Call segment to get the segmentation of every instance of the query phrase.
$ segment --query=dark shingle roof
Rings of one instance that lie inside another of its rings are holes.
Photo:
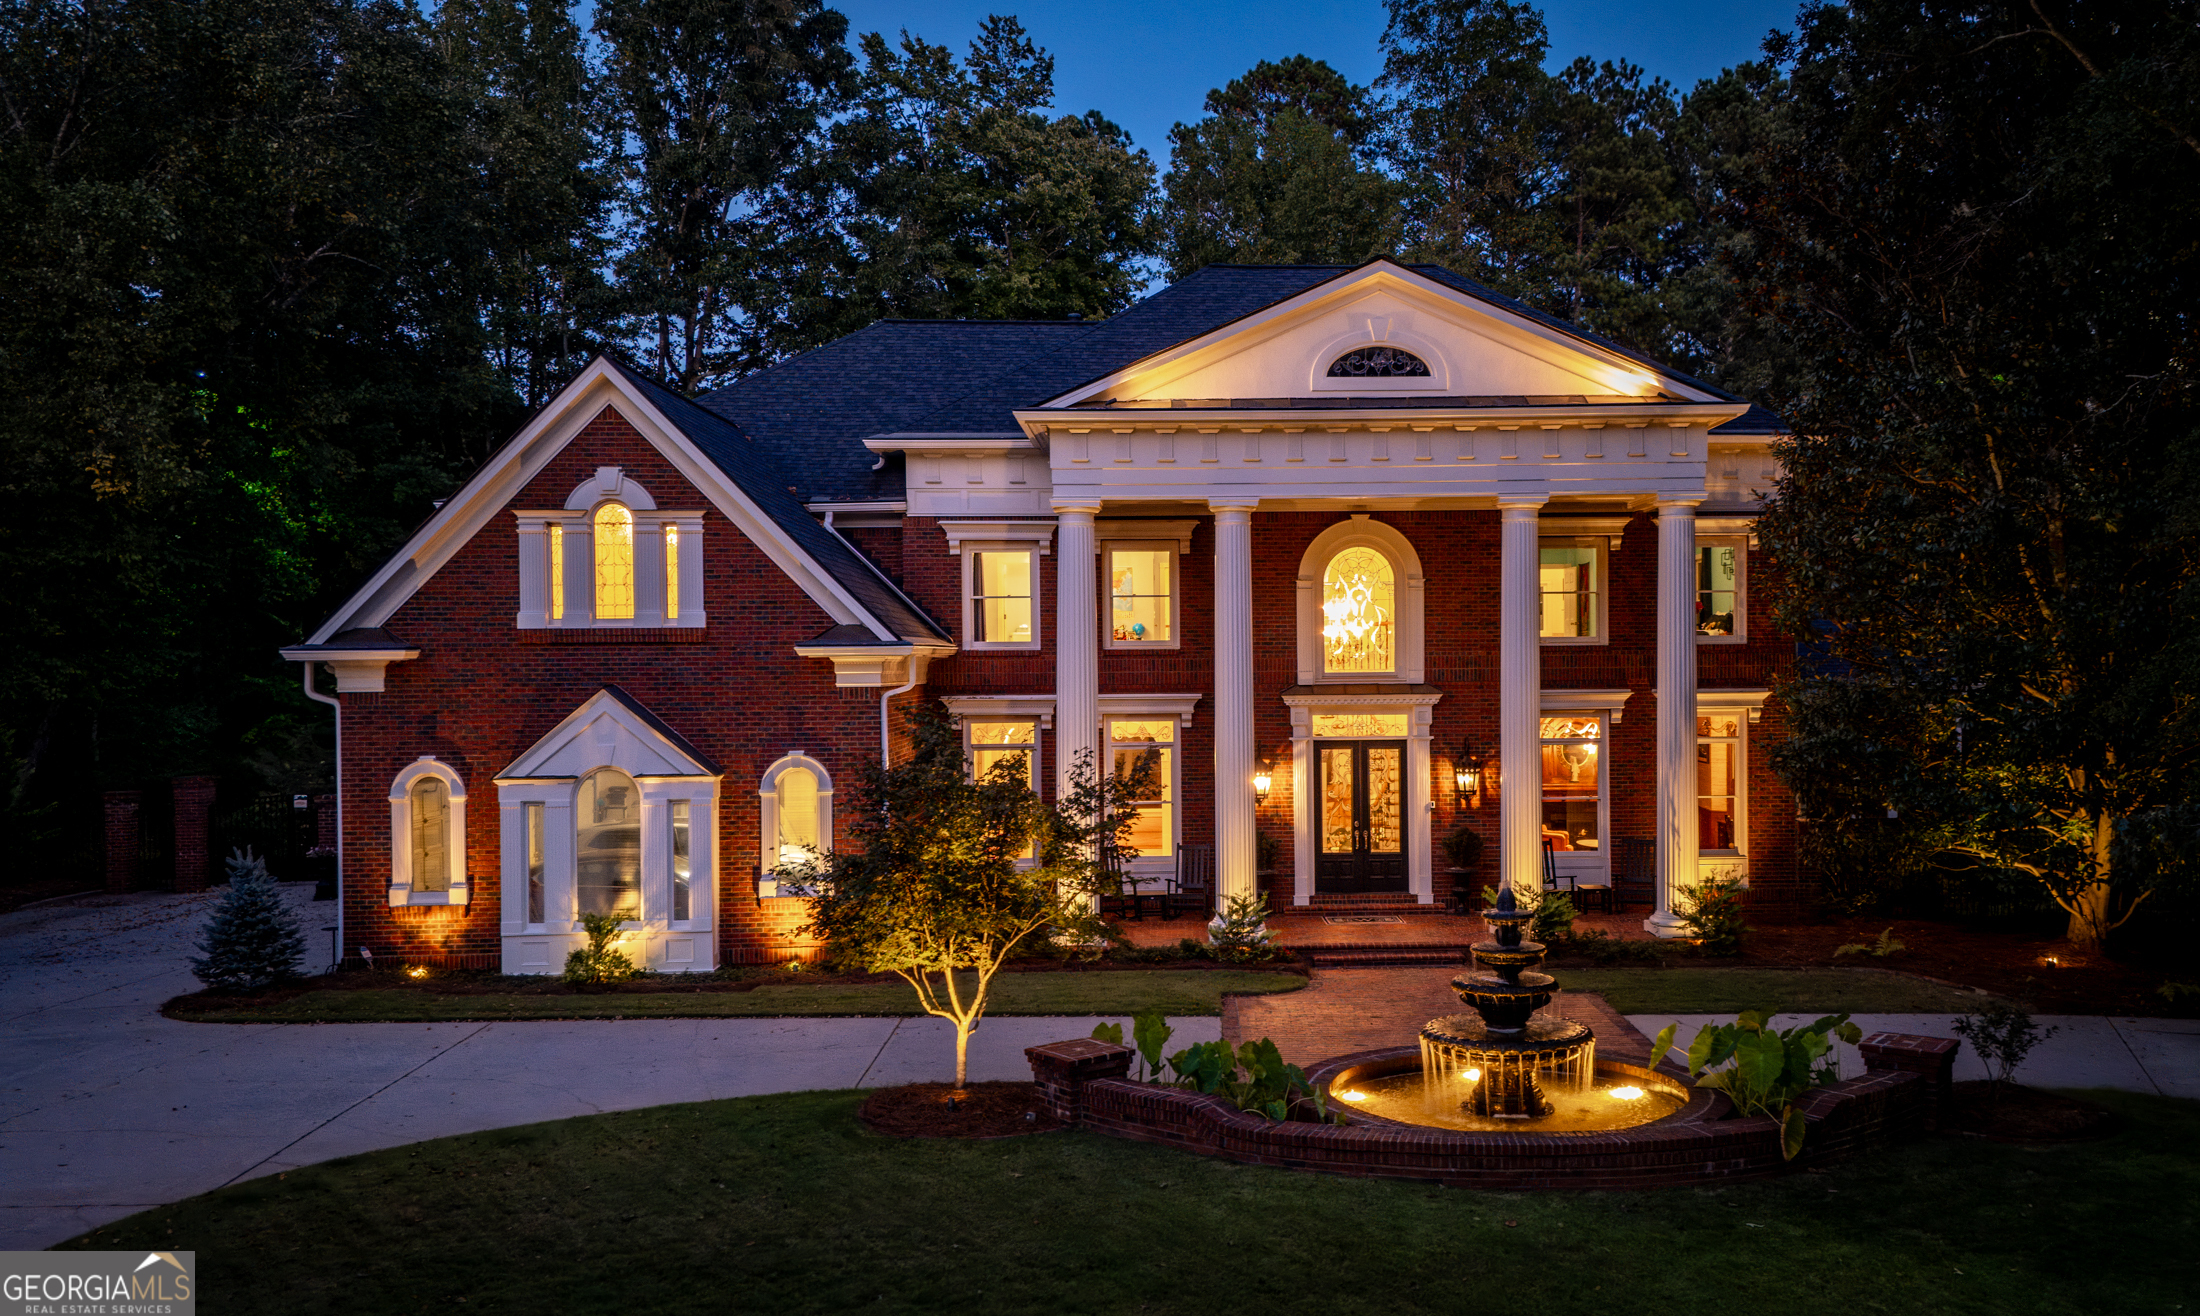
[[[606,684],[602,690],[662,735],[680,751],[692,759],[708,773],[723,774],[724,768],[617,684]]]
[[[949,643],[948,633],[834,532],[824,527],[805,507],[778,463],[735,423],[700,406],[623,364],[612,360],[611,364],[750,498],[770,519],[874,616],[905,640]]]

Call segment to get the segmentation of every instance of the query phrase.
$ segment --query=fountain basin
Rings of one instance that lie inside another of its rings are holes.
[[[1700,1093],[1654,1070],[1609,1060],[1539,1085],[1548,1105],[1544,1114],[1532,1120],[1489,1112],[1489,1103],[1475,1100],[1486,1084],[1505,1081],[1505,1076],[1471,1063],[1462,1068],[1442,1051],[1433,1052],[1443,1063],[1431,1065],[1432,1049],[1425,1040],[1420,1056],[1343,1067],[1327,1083],[1328,1100],[1353,1118],[1474,1133],[1567,1134],[1603,1132],[1634,1128],[1681,1114]],[[1705,1099],[1699,1103],[1707,1112],[1713,1104]]]

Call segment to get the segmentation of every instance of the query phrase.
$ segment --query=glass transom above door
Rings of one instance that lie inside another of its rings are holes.
[[[1354,713],[1332,714],[1315,713],[1310,716],[1310,733],[1316,739],[1333,739],[1403,738],[1409,734],[1409,713]]]

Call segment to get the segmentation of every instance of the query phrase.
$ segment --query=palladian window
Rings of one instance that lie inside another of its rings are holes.
[[[451,834],[449,786],[440,777],[423,776],[411,787],[411,856],[412,890],[416,892],[447,892],[449,888]]]
[[[576,802],[576,887],[580,913],[620,913],[629,918],[638,917],[641,838],[641,796],[634,779],[618,769],[605,767],[590,774],[580,784]]]
[[[601,505],[593,515],[595,576],[595,617],[599,619],[620,620],[633,618],[635,613],[633,515],[626,506],[614,502]]]
[[[1322,643],[1324,671],[1334,673],[1390,673],[1396,670],[1394,623],[1396,610],[1394,570],[1386,555],[1369,546],[1352,546],[1333,556],[1324,573],[1322,591]]]

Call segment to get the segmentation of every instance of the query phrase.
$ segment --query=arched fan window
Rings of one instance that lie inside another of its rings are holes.
[[[1396,669],[1393,629],[1395,614],[1395,572],[1387,557],[1370,546],[1358,545],[1345,548],[1332,558],[1322,579],[1323,669],[1332,673],[1389,673]]]
[[[1428,378],[1432,374],[1426,363],[1417,356],[1400,348],[1372,345],[1353,349],[1332,362],[1326,373],[1329,378]]]

